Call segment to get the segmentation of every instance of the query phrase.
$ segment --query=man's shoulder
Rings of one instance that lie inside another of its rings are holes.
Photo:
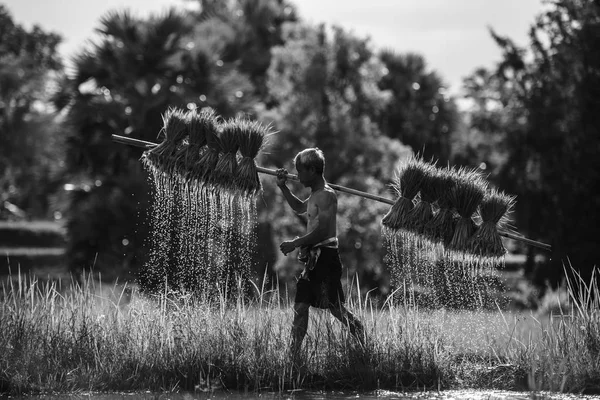
[[[330,187],[326,185],[323,189],[313,193],[311,196],[316,202],[324,202],[326,203],[337,202],[337,195],[335,191]]]

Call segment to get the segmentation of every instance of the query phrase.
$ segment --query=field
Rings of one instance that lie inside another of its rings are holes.
[[[0,309],[0,392],[12,394],[51,392],[96,391],[175,391],[184,390],[281,391],[296,388],[367,390],[485,389],[561,391],[575,393],[600,393],[600,299],[597,285],[568,282],[569,302],[557,313],[542,316],[504,311],[457,311],[421,309],[388,302],[376,308],[369,298],[351,296],[350,307],[366,324],[367,340],[364,349],[326,312],[313,311],[300,363],[292,364],[287,353],[292,313],[291,307],[279,293],[257,288],[252,300],[235,294],[210,301],[185,295],[164,294],[147,298],[126,285],[103,285],[89,278],[80,283],[63,284],[39,281],[21,276],[4,281]]]

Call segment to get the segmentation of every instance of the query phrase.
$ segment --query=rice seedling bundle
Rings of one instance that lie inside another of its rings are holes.
[[[396,230],[407,228],[409,220],[408,217],[409,213],[414,207],[413,201],[418,193],[423,177],[423,172],[422,167],[416,158],[411,158],[400,167],[392,184],[392,187],[396,192],[399,197],[388,212],[382,219],[382,223],[387,229]]]
[[[154,148],[146,152],[146,159],[166,172],[172,172],[175,165],[175,156],[180,149],[185,146],[184,141],[188,133],[186,125],[187,116],[183,110],[173,108],[169,108],[162,116],[163,122],[163,127],[158,134],[163,136],[163,141]]]
[[[189,142],[188,148],[185,156],[185,160],[184,164],[187,171],[191,171],[194,165],[198,160],[202,149],[206,144],[205,130],[203,127],[206,111],[197,112],[197,109],[192,109],[187,114],[187,127]]]
[[[238,141],[240,145],[239,149],[242,156],[239,163],[237,185],[247,193],[251,194],[259,192],[262,188],[257,169],[256,158],[258,154],[263,147],[265,137],[270,128],[256,121],[251,121],[240,119],[237,124],[242,128],[237,131],[239,135]]]
[[[234,189],[234,184],[236,180],[238,167],[237,156],[237,152],[239,147],[238,138],[239,136],[237,132],[240,128],[234,120],[230,120],[221,124],[218,136],[218,141],[222,155],[218,159],[213,172],[211,175],[210,180],[213,185],[221,186],[226,189]]]
[[[470,238],[476,230],[476,225],[473,220],[473,216],[484,197],[487,187],[487,183],[477,171],[464,168],[460,168],[456,174],[456,184],[450,193],[449,199],[459,215],[452,239],[449,244],[448,248],[458,253],[463,253],[468,250],[467,245]]]
[[[408,229],[414,233],[419,234],[423,234],[427,223],[433,218],[433,210],[432,205],[436,200],[436,193],[434,189],[435,179],[438,173],[435,166],[422,160],[418,160],[418,164],[422,170],[423,176],[420,186],[420,200],[408,214]]]
[[[188,174],[186,167],[186,160],[190,151],[189,140],[189,128],[191,116],[189,112],[184,113],[184,120],[186,128],[186,135],[177,147],[175,153],[172,158],[172,173],[182,184]]]
[[[431,220],[427,222],[424,228],[424,235],[431,241],[435,243],[440,243],[446,246],[451,242],[454,233],[455,225],[454,213],[450,199],[450,194],[453,190],[456,184],[454,175],[454,171],[448,168],[438,169],[431,180],[432,198],[435,198],[435,203],[437,204],[438,210],[434,215]]]
[[[200,162],[202,154],[207,151],[207,138],[212,134],[218,130],[217,125],[217,115],[213,109],[209,107],[204,107],[199,113],[194,111],[194,116],[189,126],[190,132],[190,148],[188,154],[188,158],[186,161],[186,166],[189,178],[201,181],[204,174],[203,162]]]
[[[493,189],[487,192],[479,208],[479,212],[482,222],[468,242],[468,249],[471,254],[481,257],[492,258],[497,258],[502,257],[506,254],[506,250],[502,242],[498,229],[506,226],[509,221],[509,215],[513,208],[515,203],[515,197],[506,194],[495,189]]]
[[[206,144],[207,146],[204,152],[201,153],[199,158],[194,167],[195,172],[194,173],[199,179],[205,183],[210,183],[211,176],[215,169],[218,162],[221,149],[221,146],[219,136],[221,128],[215,117],[212,124],[207,123],[205,133]]]

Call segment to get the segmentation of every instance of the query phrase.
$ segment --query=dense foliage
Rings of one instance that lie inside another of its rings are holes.
[[[530,47],[521,49],[511,40],[492,31],[492,35],[503,51],[503,57],[494,71],[480,69],[465,81],[468,97],[474,101],[470,119],[472,130],[464,153],[472,155],[466,161],[473,163],[485,162],[489,166],[492,177],[502,188],[517,195],[518,226],[522,232],[553,244],[554,248],[553,261],[538,273],[541,280],[550,277],[554,282],[562,275],[564,262],[569,262],[588,276],[594,265],[598,265],[598,251],[597,240],[600,234],[599,198],[596,194],[599,183],[600,161],[598,155],[600,140],[600,121],[598,116],[600,75],[600,4],[587,0],[561,0],[548,5],[530,28]],[[534,249],[529,248],[531,260]]]
[[[59,183],[60,165],[63,142],[56,119],[50,104],[57,76],[63,68],[57,49],[61,39],[57,34],[44,32],[38,25],[28,30],[14,22],[8,10],[0,3],[0,199],[0,216],[7,217],[12,215],[4,208],[25,209],[31,215],[45,218],[49,205],[48,193],[54,191]]]

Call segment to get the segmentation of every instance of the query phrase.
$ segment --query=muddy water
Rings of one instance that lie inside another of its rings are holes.
[[[194,400],[244,400],[253,399],[276,400],[283,399],[288,400],[321,400],[362,399],[366,400],[375,399],[393,400],[397,399],[408,400],[414,399],[455,400],[524,400],[528,399],[545,400],[588,399],[600,399],[600,396],[589,396],[543,392],[519,392],[491,390],[487,391],[461,390],[452,390],[436,392],[432,391],[413,393],[394,392],[381,390],[366,393],[346,392],[329,392],[297,390],[280,393],[226,393],[222,392],[174,393],[89,393],[19,397],[12,398],[43,400],[56,400],[60,399],[73,400]],[[0,396],[0,399],[8,399],[9,397]]]

